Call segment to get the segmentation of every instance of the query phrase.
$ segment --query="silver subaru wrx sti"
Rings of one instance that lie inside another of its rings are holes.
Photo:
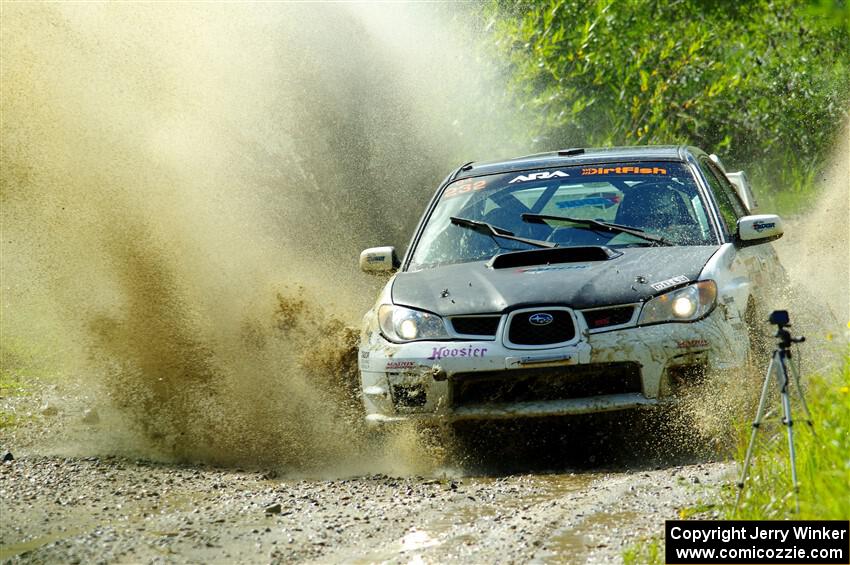
[[[399,262],[392,247],[371,248],[360,254],[361,269],[373,273],[394,273],[363,322],[359,359],[363,399],[369,423],[415,420],[435,422],[565,415],[620,410],[662,403],[706,369],[741,368],[747,361],[750,339],[747,324],[768,294],[767,282],[781,278],[781,268],[770,242],[783,235],[782,220],[776,215],[753,215],[755,204],[744,173],[726,173],[718,159],[693,147],[656,147],[575,149],[491,163],[467,164],[453,172],[438,189],[417,227],[406,255]]]

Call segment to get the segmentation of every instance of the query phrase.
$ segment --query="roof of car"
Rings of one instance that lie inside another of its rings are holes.
[[[642,146],[598,148],[575,148],[530,155],[507,160],[476,163],[470,163],[461,168],[455,179],[516,171],[551,167],[627,161],[646,161],[669,160],[684,161],[689,153],[702,152],[692,147],[669,145],[646,145]]]

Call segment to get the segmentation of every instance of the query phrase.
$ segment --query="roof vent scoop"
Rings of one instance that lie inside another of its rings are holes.
[[[585,153],[585,148],[568,148],[570,149],[565,149],[557,151],[558,156],[569,156],[580,155]]]

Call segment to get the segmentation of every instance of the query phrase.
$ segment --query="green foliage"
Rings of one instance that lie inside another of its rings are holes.
[[[25,340],[4,334],[0,344],[0,397],[16,396],[21,394],[27,389],[27,385],[20,379],[22,375],[48,380],[55,378],[55,366],[58,362],[56,350],[51,348],[49,344],[34,344]]]
[[[7,367],[4,362],[0,368],[0,402],[4,399],[28,394],[28,387],[15,376]],[[14,427],[17,423],[17,419],[15,413],[0,407],[0,430]]]
[[[723,155],[729,165],[750,167],[751,176],[772,188],[798,189],[809,186],[845,116],[850,96],[850,31],[844,24],[845,6],[804,5],[793,0],[758,0],[748,3],[649,0],[591,1],[550,0],[519,7],[493,3],[491,9],[496,47],[507,58],[510,87],[528,125],[526,134],[543,149],[583,146],[657,143],[689,143]]]
[[[15,414],[11,412],[0,409],[0,430],[13,427],[17,425],[17,419]]]
[[[794,498],[791,486],[786,428],[775,422],[773,427],[760,428],[759,434],[767,434],[756,446],[754,462],[749,475],[740,507],[736,510],[734,504],[737,491],[731,488],[724,493],[726,514],[728,518],[747,519],[783,519],[792,517],[802,519],[846,519],[850,514],[850,353],[842,370],[834,374],[810,379],[806,397],[814,419],[815,436],[802,422],[805,416],[799,406],[792,409],[795,422],[794,433],[799,485],[800,515],[794,514]],[[739,460],[742,461],[750,433],[750,427],[741,430]]]
[[[664,563],[664,553],[661,542],[657,540],[643,540],[643,542],[634,545],[625,550],[622,555],[624,565],[660,565]]]
[[[13,428],[31,420],[31,416],[16,414],[14,406],[14,402],[10,404],[4,401],[18,397],[30,396],[33,392],[33,382],[38,381],[47,382],[56,381],[57,373],[54,367],[56,352],[46,344],[31,345],[23,340],[14,338],[4,334],[0,344],[0,430]]]

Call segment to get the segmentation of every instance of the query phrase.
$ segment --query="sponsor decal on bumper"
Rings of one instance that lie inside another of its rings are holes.
[[[464,347],[448,347],[444,346],[440,347],[433,347],[432,354],[426,358],[429,360],[437,360],[445,358],[470,357],[484,357],[488,350],[488,347],[478,347],[471,345]]]

